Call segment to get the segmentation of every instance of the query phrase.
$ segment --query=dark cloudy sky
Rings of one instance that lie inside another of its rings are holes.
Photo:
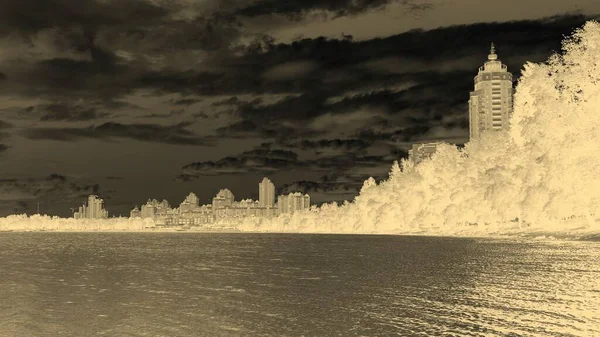
[[[42,212],[65,216],[91,192],[104,198],[110,214],[123,214],[150,198],[165,199],[177,206],[189,192],[195,192],[205,204],[221,188],[231,188],[237,199],[258,197],[257,185],[264,175],[272,178],[279,192],[307,191],[315,202],[353,199],[366,177],[385,178],[392,162],[405,155],[412,142],[441,140],[462,144],[468,137],[467,100],[478,68],[486,59],[490,42],[495,42],[500,57],[517,79],[524,61],[543,62],[553,50],[559,50],[562,37],[600,13],[600,1],[590,0],[428,0],[0,0],[0,215],[35,211],[38,201]]]

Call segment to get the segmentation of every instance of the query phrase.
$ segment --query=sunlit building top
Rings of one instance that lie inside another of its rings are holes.
[[[513,104],[512,99],[513,94],[512,75],[504,64],[499,60],[493,43],[492,42],[488,60],[479,68],[478,73],[474,78],[474,91],[470,92],[469,107],[469,117],[470,139],[478,138],[483,132],[491,130],[499,131],[509,127],[509,119],[512,112],[512,108]]]

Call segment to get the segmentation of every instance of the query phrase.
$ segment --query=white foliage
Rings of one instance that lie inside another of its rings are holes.
[[[389,178],[378,185],[371,177],[365,182],[359,196],[351,204],[340,207],[323,206],[320,213],[310,214],[320,226],[364,232],[414,232],[445,233],[464,232],[467,227],[476,223],[478,232],[498,233],[515,227],[514,219],[519,218],[522,223],[556,223],[557,219],[573,216],[587,216],[600,208],[600,103],[600,25],[592,20],[563,42],[563,55],[552,55],[546,63],[538,64],[527,63],[516,89],[514,110],[510,132],[486,133],[478,140],[471,141],[462,152],[452,145],[442,145],[432,157],[415,166],[408,160],[393,164]],[[276,222],[281,219],[268,220]]]

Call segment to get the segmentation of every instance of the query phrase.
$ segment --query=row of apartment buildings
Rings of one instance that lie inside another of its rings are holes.
[[[167,201],[150,200],[139,208],[136,206],[130,213],[130,217],[153,218],[158,224],[167,226],[178,225],[188,225],[193,226],[209,224],[222,220],[240,219],[247,217],[272,217],[305,209],[310,208],[310,195],[296,192],[278,196],[275,204],[275,186],[266,176],[259,185],[259,200],[247,199],[236,201],[232,192],[228,189],[221,189],[212,200],[211,204],[200,205],[198,198],[194,193],[190,193],[180,204],[178,208],[171,208]]]
[[[79,207],[77,211],[72,214],[75,219],[82,219],[86,218],[95,219],[102,219],[108,217],[108,211],[104,208],[104,204],[103,199],[98,198],[98,196],[94,195],[88,195],[87,206],[85,203]]]

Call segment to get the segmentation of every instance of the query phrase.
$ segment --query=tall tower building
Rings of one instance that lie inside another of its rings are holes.
[[[513,101],[513,97],[512,74],[507,70],[507,66],[502,64],[495,52],[494,44],[492,42],[490,53],[487,60],[482,67],[479,68],[478,74],[474,78],[474,91],[470,92],[469,107],[469,117],[470,139],[478,138],[483,132],[491,130],[506,130],[509,126],[509,119],[512,113]]]
[[[275,187],[273,183],[269,179],[265,177],[259,185],[259,207],[273,207],[275,200]]]

